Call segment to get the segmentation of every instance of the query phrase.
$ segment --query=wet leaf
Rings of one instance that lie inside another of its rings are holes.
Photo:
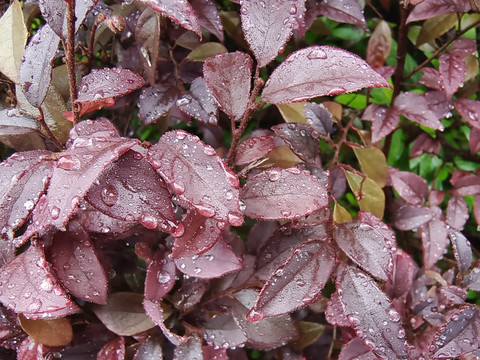
[[[46,23],[32,38],[26,48],[21,61],[19,75],[19,79],[22,90],[30,104],[37,108],[43,103],[49,86],[51,81],[52,71],[52,62],[57,51],[60,39]]]
[[[228,314],[222,314],[208,320],[205,326],[205,337],[208,342],[213,344],[218,347],[235,347],[244,345],[247,339],[241,329],[235,321],[232,315]]]
[[[163,360],[162,339],[157,337],[150,337],[140,345],[133,358],[133,360]]]
[[[372,224],[361,221],[352,221],[336,225],[334,232],[334,238],[339,247],[358,265],[375,277],[383,281],[392,282],[393,277],[396,249],[396,242],[394,234],[378,217]]]
[[[317,156],[319,155],[319,135],[311,126],[301,123],[287,123],[285,124],[280,124],[272,126],[271,128],[287,145],[299,158],[310,164],[315,164]]]
[[[350,341],[343,347],[341,352],[337,360],[351,360],[355,359],[362,360],[377,360],[379,359],[363,342],[360,338],[355,338]]]
[[[2,73],[15,83],[19,83],[19,71],[22,57],[27,40],[28,32],[24,20],[21,6],[19,1],[15,0],[11,4],[7,11],[5,11],[0,19],[0,42],[2,45],[2,50],[0,53],[0,72]]]
[[[298,102],[296,103],[278,104],[276,105],[282,116],[284,120],[288,123],[292,122],[307,123],[305,112],[305,107],[308,102]]]
[[[251,163],[264,157],[275,148],[275,141],[273,136],[259,136],[257,137],[252,137],[241,142],[237,148],[235,159],[235,165],[243,165]]]
[[[56,319],[29,319],[19,313],[19,321],[23,329],[36,343],[48,346],[63,346],[67,345],[72,341],[73,335],[73,330],[70,322],[68,318],[64,317]]]
[[[197,15],[200,25],[209,31],[219,39],[223,44],[224,38],[223,29],[223,25],[221,20],[220,13],[215,3],[215,1],[211,0],[192,0],[191,4]]]
[[[263,220],[288,219],[295,219],[310,214],[315,211],[322,209],[328,205],[328,196],[325,188],[318,180],[307,172],[294,168],[288,169],[273,169],[265,171],[255,176],[248,181],[242,189],[241,198],[246,207],[244,214],[250,217]]]
[[[381,20],[376,26],[374,31],[371,36],[368,42],[366,59],[369,64],[374,68],[379,67],[384,65],[385,61],[388,56],[390,52],[392,40],[392,35],[390,27],[385,20]]]
[[[152,87],[155,83],[155,78],[159,54],[160,32],[160,14],[148,6],[139,17],[135,27],[135,37],[138,53],[141,54],[140,59],[147,78]]]
[[[337,289],[330,297],[325,314],[326,319],[329,324],[336,326],[347,327],[351,326],[350,321],[347,319],[343,303],[341,302],[340,293]]]
[[[443,130],[443,126],[440,121],[439,116],[430,108],[426,97],[422,94],[411,92],[403,92],[395,98],[394,105],[395,110],[410,120],[435,130]]]
[[[127,336],[133,336],[154,327],[155,325],[146,314],[142,305],[143,295],[130,292],[117,292],[109,295],[108,300],[106,305],[95,305],[93,308],[94,313],[109,330],[118,335]]]
[[[462,98],[457,100],[456,100],[454,104],[455,108],[466,121],[473,127],[480,130],[480,102],[470,99]]]
[[[148,266],[145,282],[145,299],[153,301],[161,300],[173,287],[175,283],[176,270],[173,260],[168,255],[168,254],[162,251],[157,251]]]
[[[202,122],[212,125],[217,125],[218,121],[218,110],[203,78],[200,77],[193,80],[190,86],[190,91],[178,99],[177,98],[176,104],[182,111]]]
[[[116,337],[103,346],[100,350],[97,355],[97,360],[125,360],[125,341],[124,337]]]
[[[180,271],[190,276],[201,278],[218,278],[225,274],[235,271],[241,270],[243,266],[241,259],[237,256],[230,245],[222,238],[220,238],[211,249],[201,254],[186,258],[179,258],[174,260],[177,267]]]
[[[341,293],[340,300],[343,305],[346,316],[351,325],[368,349],[372,350],[375,354],[384,359],[408,359],[406,336],[400,320],[402,316],[393,308],[391,300],[383,293],[373,279],[361,271],[352,267],[342,266],[337,278],[337,285]]]
[[[42,248],[33,244],[24,252],[19,255],[2,267],[2,271],[0,275],[0,301],[8,307],[18,313],[23,313],[25,317],[29,318],[40,317],[45,318],[55,318],[62,317],[77,312],[78,308],[61,287],[46,261],[44,253]]]
[[[202,342],[198,335],[194,335],[189,337],[186,341],[175,347],[173,360],[198,360],[200,355],[202,352]],[[199,358],[203,360],[203,357]]]
[[[433,336],[433,340],[431,344],[428,348],[430,356],[435,359],[450,359],[455,358],[479,348],[480,344],[478,336],[480,321],[477,306],[467,305],[458,310],[453,312],[450,316],[446,324],[440,327],[436,334]]]
[[[160,302],[156,302],[145,299],[143,303],[144,308],[150,319],[152,319],[157,326],[159,326],[166,338],[174,345],[178,345],[185,341],[185,338],[172,332],[169,328],[165,325],[164,320],[168,318],[171,314],[171,310],[166,306]]]
[[[448,200],[447,211],[447,218],[446,222],[455,229],[462,230],[465,224],[469,217],[469,212],[467,204],[463,198],[459,196],[453,196]]]
[[[371,212],[379,218],[383,218],[383,215],[385,207],[385,194],[379,185],[371,179],[367,177],[364,177],[346,170],[345,173],[348,183],[358,202],[360,209]]]
[[[16,108],[0,110],[0,141],[6,140],[13,135],[25,135],[35,133],[39,133],[40,129],[40,125],[36,119],[20,112]]]
[[[390,169],[390,178],[393,186],[396,191],[403,199],[412,204],[419,205],[423,203],[427,200],[429,191],[427,182],[421,177],[411,172],[405,171],[399,171],[395,169]]]
[[[109,167],[90,188],[85,199],[97,209],[107,215],[120,220],[139,222],[148,229],[157,229],[168,232],[173,232],[176,228],[177,220],[174,213],[170,193],[166,188],[166,184],[149,163],[145,160],[146,150],[138,147],[139,151],[129,150],[113,163]]]
[[[367,29],[366,21],[363,14],[363,10],[358,1],[352,0],[326,0],[321,2],[317,5],[319,13],[325,16],[330,19],[340,22],[346,23],[350,23],[361,27]]]
[[[311,103],[305,103],[305,115],[306,121],[309,125],[313,127],[317,133],[324,136],[328,136],[332,128],[332,115],[329,111],[323,104]]]
[[[382,188],[385,186],[387,178],[388,171],[388,167],[386,159],[384,153],[380,149],[373,147],[367,147],[363,148],[357,147],[352,147],[359,162],[363,173],[378,184]]]
[[[181,94],[179,89],[175,86],[167,84],[159,83],[151,87],[144,88],[141,93],[137,105],[139,109],[138,116],[143,125],[150,125],[156,122],[168,113],[175,104]]]
[[[448,52],[441,55],[439,59],[439,67],[440,75],[444,85],[444,91],[448,98],[451,98],[452,96],[458,89],[465,80],[466,70],[466,64],[463,57],[456,56],[449,52]]]
[[[466,275],[463,281],[463,286],[467,287],[468,289],[476,291],[480,291],[480,268],[476,267],[470,272],[470,273]]]
[[[219,54],[206,60],[203,68],[206,84],[218,105],[229,117],[235,120],[240,120],[246,110],[250,93],[250,84],[252,73],[252,60],[248,54],[237,51],[233,53]]]
[[[212,217],[218,221],[228,222],[234,226],[240,226],[243,222],[243,217],[240,210],[239,197],[239,183],[237,178],[233,173],[216,154],[214,149],[200,141],[198,137],[181,130],[166,132],[157,144],[150,148],[147,159],[167,183],[176,196],[187,203],[200,214],[206,217]],[[184,168],[190,169],[187,173]]]
[[[219,43],[215,42],[208,42],[200,45],[193,50],[188,54],[186,58],[191,61],[197,61],[202,62],[209,58],[221,53],[227,53],[228,51],[225,46]]]
[[[17,353],[17,359],[28,360],[33,360],[45,358],[48,352],[46,348],[43,344],[37,344],[34,340],[28,337],[18,346]]]
[[[433,211],[426,207],[417,206],[406,204],[396,210],[394,217],[394,225],[397,229],[405,231],[415,229],[426,223],[431,220],[434,216]]]
[[[83,300],[101,304],[105,304],[107,300],[108,280],[104,270],[98,258],[92,242],[88,234],[79,222],[71,221],[66,232],[57,232],[53,237],[51,245],[47,250],[47,257],[60,283],[73,295]]]
[[[451,13],[456,12],[457,8],[455,2],[450,0],[425,0],[418,3],[414,8],[407,19],[407,23],[415,21],[422,20],[434,17],[438,15]]]
[[[461,272],[464,273],[468,271],[473,261],[471,245],[469,241],[462,233],[457,230],[452,228],[448,228],[448,235],[453,247],[454,251],[455,259],[457,260],[457,264]]]
[[[418,270],[417,266],[410,255],[401,249],[397,249],[395,256],[395,262],[393,278],[393,282],[388,284],[387,285],[387,292],[391,299],[399,298],[408,292],[413,282],[415,276]]]
[[[262,92],[262,101],[273,104],[280,104],[305,100],[315,97],[335,95],[356,91],[366,87],[390,87],[387,81],[370,67],[366,62],[357,56],[344,50],[326,46],[312,46],[297,51],[288,56],[283,63],[278,66],[270,76]]]
[[[248,43],[257,60],[259,67],[264,67],[274,59],[285,45],[292,34],[292,30],[296,25],[298,28],[297,16],[302,14],[298,14],[299,9],[304,0],[298,1],[286,0],[254,0],[241,2],[241,16],[243,32]]]
[[[423,248],[423,263],[425,269],[429,269],[442,257],[445,252],[449,242],[448,237],[447,226],[443,220],[433,219],[425,224],[421,226],[421,233]]]
[[[395,130],[400,120],[399,115],[395,108],[388,108],[384,106],[380,106],[376,104],[370,104],[365,110],[362,119],[372,121],[372,144],[377,142]]]
[[[329,278],[335,262],[335,256],[332,245],[327,241],[314,241],[306,242],[295,249],[289,259],[275,270],[263,288],[254,306],[247,315],[247,318],[252,321],[257,321],[264,317],[277,316],[275,315],[286,314],[314,302],[320,294],[326,282]]]
[[[201,39],[202,35],[198,18],[193,9],[190,3],[186,0],[140,0],[144,3],[151,7],[155,10],[160,12],[164,15],[169,18],[173,21],[179,24],[186,29],[195,32]]]

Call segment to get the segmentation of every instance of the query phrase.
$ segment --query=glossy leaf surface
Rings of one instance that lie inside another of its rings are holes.
[[[203,78],[197,78],[191,82],[190,92],[184,95],[176,101],[177,106],[183,111],[189,115],[205,123],[213,125],[217,125],[218,110],[209,91]]]
[[[157,251],[148,266],[145,282],[145,299],[153,301],[161,300],[173,287],[175,283],[175,264],[164,251]]]

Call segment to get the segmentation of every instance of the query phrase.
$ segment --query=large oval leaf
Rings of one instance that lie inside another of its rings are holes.
[[[268,170],[257,175],[248,181],[242,189],[241,197],[246,207],[244,214],[253,218],[264,220],[289,219],[296,219],[312,213],[325,207],[328,205],[328,195],[326,189],[316,178],[306,171],[302,171],[296,168],[291,168],[287,169],[274,169]]]
[[[19,322],[26,333],[37,343],[49,346],[64,346],[69,344],[73,337],[73,330],[69,319],[66,317],[55,319],[28,319],[20,313],[19,315]]]
[[[301,101],[320,96],[333,95],[356,91],[366,87],[390,87],[387,81],[358,56],[343,50],[328,46],[312,46],[292,53],[285,61],[274,70],[267,82],[262,93],[262,100],[268,103],[278,104]]]
[[[173,287],[175,283],[175,272],[176,270],[175,265],[171,258],[164,252],[159,250],[155,254],[148,266],[145,282],[145,299],[153,301],[161,300]]]
[[[167,132],[163,135],[159,142],[150,148],[147,157],[150,162],[171,188],[178,198],[186,202],[199,213],[204,216],[224,222],[228,221],[232,226],[240,226],[243,222],[243,217],[240,210],[239,195],[239,181],[233,173],[216,154],[214,149],[200,141],[198,137],[181,130]]]

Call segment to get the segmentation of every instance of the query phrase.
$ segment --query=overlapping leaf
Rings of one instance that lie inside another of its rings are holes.
[[[368,28],[363,14],[363,10],[359,3],[354,0],[325,0],[320,2],[318,6],[318,11],[323,15],[331,19],[339,22],[350,23],[361,27],[365,29]]]
[[[400,120],[399,115],[395,108],[389,108],[384,106],[380,106],[376,104],[370,104],[365,110],[363,115],[363,119],[372,121],[372,142],[376,142],[380,140],[392,132],[397,126]]]
[[[323,104],[311,103],[306,103],[304,108],[306,121],[314,128],[317,133],[323,136],[327,136],[330,132],[332,127],[332,114],[327,110]]]
[[[186,202],[200,214],[206,217],[212,217],[216,220],[224,222],[228,221],[231,225],[238,226],[243,223],[243,217],[240,210],[239,197],[239,184],[238,180],[231,170],[227,168],[223,162],[216,154],[214,149],[200,141],[199,138],[184,131],[178,130],[168,132],[163,135],[159,142],[150,148],[147,157],[151,164],[168,184],[177,197]],[[189,169],[188,173],[185,169]]]
[[[177,106],[183,111],[189,115],[196,118],[198,120],[211,125],[217,125],[218,110],[209,91],[203,78],[197,78],[192,81],[189,93],[184,95],[176,101]]]
[[[220,12],[216,6],[215,1],[211,0],[193,0],[191,3],[192,7],[197,15],[198,19],[200,25],[205,28],[209,31],[214,35],[223,43],[224,39],[223,29],[223,25],[221,21]]]
[[[125,338],[120,336],[115,338],[111,340],[101,348],[97,355],[96,360],[125,360]]]
[[[391,169],[389,170],[391,182],[394,188],[401,197],[408,202],[415,205],[419,205],[425,202],[428,196],[428,191],[429,191],[427,182],[421,177],[411,172],[403,171],[399,171],[395,169]]]
[[[409,119],[420,124],[435,130],[443,130],[443,126],[440,121],[438,116],[430,107],[425,95],[412,92],[405,92],[395,97],[394,106],[397,112],[403,115]]]
[[[473,256],[470,242],[461,232],[452,228],[448,228],[448,235],[452,244],[454,250],[454,254],[457,261],[457,265],[462,273],[466,273],[470,267],[473,260]]]
[[[296,155],[307,163],[314,164],[316,158],[319,154],[319,135],[311,126],[301,123],[285,123],[273,126],[272,129],[289,147]]]
[[[275,148],[275,141],[273,136],[266,135],[267,136],[252,137],[241,142],[237,148],[237,152],[235,158],[235,165],[244,165],[260,159],[265,156],[271,151]]]
[[[480,129],[480,102],[475,100],[462,98],[457,100],[456,100],[454,104],[456,109],[460,114],[471,126],[477,128],[475,129]]]
[[[288,56],[283,63],[278,66],[270,76],[262,92],[262,100],[268,103],[279,104],[302,101],[315,97],[329,95],[336,95],[359,90],[366,87],[390,87],[387,81],[370,67],[366,62],[359,57],[344,50],[328,46],[313,46],[297,51]]]
[[[448,200],[447,211],[447,218],[446,222],[455,229],[462,230],[465,224],[469,217],[469,213],[468,206],[463,197],[457,196],[453,196]]]
[[[412,230],[417,228],[431,220],[434,216],[433,211],[426,207],[417,206],[406,204],[396,210],[394,217],[394,226],[400,230]]]
[[[148,266],[145,282],[145,299],[153,301],[161,300],[173,287],[175,283],[175,265],[172,259],[164,251],[157,251]]]
[[[140,95],[137,105],[139,109],[138,115],[141,122],[145,125],[149,125],[154,123],[167,114],[175,104],[180,95],[180,91],[176,86],[168,84],[158,83],[151,87],[145,88]]]
[[[421,227],[421,233],[423,248],[423,258],[424,268],[427,269],[431,268],[443,255],[448,245],[448,236],[446,223],[442,221],[437,219],[433,219],[429,221]]]

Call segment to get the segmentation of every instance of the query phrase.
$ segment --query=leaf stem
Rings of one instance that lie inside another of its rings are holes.
[[[397,42],[397,55],[396,53],[397,63],[393,77],[394,79],[394,86],[392,98],[392,102],[400,92],[400,86],[402,83],[404,78],[403,75],[404,68],[407,51],[407,46],[408,40],[407,36],[408,32],[406,20],[412,8],[410,5],[406,8],[400,5],[400,15],[398,35]]]
[[[64,147],[52,132],[48,126],[45,121],[43,110],[40,106],[38,109],[40,114],[37,118],[37,119],[41,125],[45,133],[46,138],[50,140],[59,150],[64,150]]]
[[[76,73],[75,46],[75,0],[68,0],[67,3],[67,39],[64,45],[66,52],[66,60],[68,71],[69,80],[70,96],[71,97],[73,124],[77,124],[80,118],[79,113],[79,108],[75,102],[77,98]]]

